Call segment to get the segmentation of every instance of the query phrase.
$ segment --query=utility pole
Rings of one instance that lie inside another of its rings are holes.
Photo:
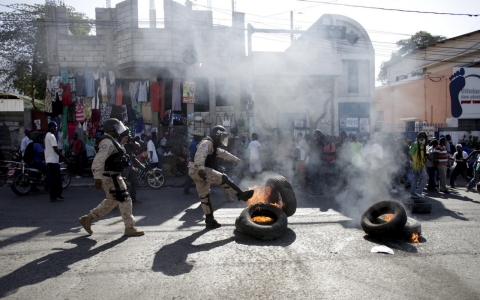
[[[292,32],[294,28],[293,27],[293,11],[290,11],[290,29]],[[293,43],[294,36],[293,31],[291,34],[291,40]]]

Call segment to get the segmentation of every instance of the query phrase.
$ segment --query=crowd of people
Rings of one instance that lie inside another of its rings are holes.
[[[344,131],[338,136],[325,135],[319,130],[315,130],[312,135],[299,132],[294,139],[291,135],[275,135],[262,138],[254,132],[249,139],[245,136],[237,137],[225,148],[243,161],[233,168],[227,168],[228,173],[239,179],[249,176],[254,178],[264,171],[271,171],[284,175],[299,189],[309,189],[309,197],[316,197],[323,194],[327,188],[340,191],[352,187],[352,179],[368,179],[377,184],[386,186],[391,193],[398,193],[401,188],[408,188],[412,199],[424,198],[424,187],[429,191],[436,191],[448,194],[447,179],[449,188],[456,188],[457,177],[461,176],[469,182],[466,190],[474,191],[479,180],[477,162],[480,158],[480,144],[474,152],[463,144],[453,145],[450,135],[442,136],[438,139],[429,138],[425,132],[419,132],[415,140],[405,137],[377,133],[369,140],[364,139],[360,141],[356,135],[347,135]]]

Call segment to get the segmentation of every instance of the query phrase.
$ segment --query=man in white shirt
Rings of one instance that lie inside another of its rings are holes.
[[[30,138],[30,134],[31,130],[29,129],[25,129],[24,134],[25,132],[25,137],[22,139],[20,149],[22,155],[22,159],[25,153],[25,151],[27,147],[32,141]]]
[[[152,141],[152,137],[151,135],[147,135],[146,139],[147,141],[147,152],[151,167],[154,168],[158,167],[158,159],[157,152],[155,148],[154,142]]]
[[[249,144],[248,148],[250,152],[250,171],[252,175],[252,178],[255,178],[256,173],[262,173],[262,169],[259,152],[258,148],[262,145],[258,142],[258,134],[254,133],[252,133],[252,140]]]
[[[61,152],[58,148],[57,141],[53,133],[56,131],[57,125],[55,122],[49,122],[48,125],[48,131],[45,137],[44,144],[45,142],[45,160],[48,166],[49,172],[49,177],[48,181],[50,185],[49,187],[50,191],[50,202],[56,202],[63,201],[64,197],[62,197],[62,182],[60,170],[59,160],[60,156],[67,164],[71,163]]]

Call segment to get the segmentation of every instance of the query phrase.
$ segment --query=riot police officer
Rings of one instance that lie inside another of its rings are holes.
[[[99,191],[102,186],[106,194],[106,198],[95,208],[87,215],[82,216],[79,220],[86,231],[91,235],[93,232],[91,228],[91,220],[100,218],[112,210],[118,205],[125,225],[125,235],[130,236],[139,236],[144,235],[144,232],[134,227],[135,221],[132,211],[132,201],[127,191],[126,185],[121,175],[122,171],[129,165],[129,158],[125,151],[124,145],[132,140],[128,129],[118,119],[110,118],[104,122],[103,126],[104,134],[99,140],[98,149],[97,153],[92,164],[92,171],[95,181],[95,189]],[[118,143],[115,138],[121,142]]]
[[[206,228],[213,229],[222,226],[214,218],[213,213],[213,209],[210,198],[210,184],[212,183],[221,185],[226,190],[232,194],[237,195],[238,199],[246,201],[252,197],[254,192],[253,190],[245,191],[241,190],[238,186],[233,183],[227,175],[216,171],[216,157],[237,162],[241,159],[218,147],[221,145],[227,146],[228,138],[229,134],[223,126],[215,126],[211,131],[210,136],[203,139],[198,145],[193,161],[189,163],[189,175],[196,184],[196,188],[200,198],[202,209],[206,217]]]

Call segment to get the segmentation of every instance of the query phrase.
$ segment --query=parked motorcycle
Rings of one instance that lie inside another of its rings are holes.
[[[93,161],[95,156],[86,157],[88,156],[84,157],[84,162],[83,171],[88,174],[93,175],[91,169]],[[66,155],[66,156],[71,162],[75,162],[75,157],[73,154],[73,152],[69,151]],[[72,172],[73,174],[75,171],[75,163],[73,163],[67,166],[68,171]]]
[[[139,180],[144,180],[151,188],[156,189],[160,188],[166,183],[166,179],[161,169],[157,168],[152,168],[147,161],[148,156],[146,152],[144,152],[132,158],[133,162],[131,167],[139,174],[138,176]]]
[[[19,196],[23,196],[29,194],[32,190],[34,186],[40,188],[46,186],[47,182],[46,178],[46,174],[44,174],[38,169],[28,167],[26,163],[20,162],[15,162],[13,161],[7,164],[8,169],[7,176],[7,183],[6,185],[11,187],[12,191]],[[61,168],[62,188],[65,189],[70,185],[71,181],[71,176],[67,170],[64,165],[61,164]]]

